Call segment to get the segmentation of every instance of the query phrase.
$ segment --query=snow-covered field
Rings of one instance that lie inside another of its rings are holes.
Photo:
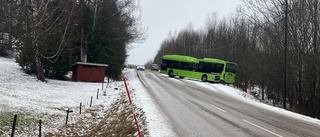
[[[103,96],[103,92],[101,91],[102,85],[101,83],[74,82],[53,80],[47,79],[47,82],[41,82],[36,79],[36,76],[31,76],[23,73],[17,63],[15,63],[14,59],[0,58],[0,112],[0,135],[3,136],[9,135],[14,115],[17,115],[18,119],[17,132],[15,135],[20,136],[25,136],[32,135],[32,133],[26,133],[25,130],[35,132],[38,128],[36,124],[38,120],[42,120],[44,128],[42,132],[50,132],[47,130],[55,130],[53,127],[57,128],[65,124],[66,110],[69,109],[75,112],[70,113],[71,118],[80,113],[80,102],[82,105],[82,111],[89,107],[91,98],[93,98],[92,105],[104,104],[104,106],[108,106],[117,98],[119,98],[119,92],[115,92],[113,88],[107,89],[106,96]],[[109,87],[116,87],[121,84],[117,82],[113,82]],[[99,95],[99,99],[96,99],[97,94],[97,90],[100,90]]]
[[[0,75],[1,73],[0,82],[0,89],[1,109],[6,109],[6,111],[34,111],[40,113],[64,113],[62,110],[69,108],[74,108],[79,107],[80,102],[87,104],[91,97],[96,95],[97,89],[101,88],[102,83],[96,83],[74,82],[63,81],[53,80],[48,79],[47,82],[41,82],[36,79],[36,76],[31,76],[23,73],[13,59],[0,58]]]
[[[79,115],[80,103],[82,103],[82,112],[90,109],[89,105],[91,97],[93,98],[92,104],[97,111],[94,116],[102,119],[105,114],[104,112],[112,108],[111,104],[119,100],[126,92],[123,81],[112,81],[107,88],[107,83],[104,83],[104,88],[102,91],[102,83],[97,83],[62,81],[47,79],[47,82],[41,82],[37,80],[35,76],[31,76],[23,73],[17,63],[12,59],[0,58],[0,136],[10,136],[12,123],[14,115],[18,115],[18,122],[16,136],[37,136],[38,132],[37,121],[41,119],[43,122],[43,133],[53,133],[58,132],[65,124],[66,110],[70,109],[74,111],[70,114],[70,124],[75,123],[77,120],[86,118],[89,119],[93,117],[87,114],[83,115]],[[139,124],[142,124],[142,129],[147,130],[145,136],[158,137],[169,137],[176,136],[168,120],[162,113],[152,97],[150,96],[137,76],[135,70],[131,69],[125,69],[123,73],[127,80],[129,91],[130,91],[133,103],[139,111],[134,111],[140,115],[138,118]],[[272,111],[318,124],[320,123],[320,120],[287,111],[283,109],[267,105],[257,100],[251,95],[237,89],[225,85],[205,83],[198,81],[182,79],[183,82],[190,82],[199,86],[223,93],[243,101]],[[97,90],[99,90],[99,97],[97,100]],[[89,123],[89,121],[83,123],[84,125]],[[146,123],[144,127],[142,120]],[[176,81],[178,79],[170,79]]]
[[[80,102],[82,105],[82,114],[85,110],[92,109],[89,107],[91,98],[93,98],[92,105],[96,107],[98,116],[95,117],[101,118],[105,115],[104,111],[108,111],[112,107],[111,104],[117,101],[126,94],[125,86],[123,81],[114,81],[109,84],[104,83],[104,89],[102,90],[102,83],[77,82],[53,80],[47,79],[47,82],[41,82],[36,79],[36,76],[31,76],[23,73],[17,63],[12,59],[0,58],[0,127],[0,136],[10,136],[11,132],[12,123],[14,115],[18,115],[18,124],[16,129],[15,136],[38,136],[38,127],[37,122],[41,119],[43,123],[42,133],[58,133],[65,124],[66,112],[67,108],[73,111],[69,117],[69,124],[75,123],[79,119],[83,119],[84,116],[80,115]],[[127,69],[123,72],[127,80],[128,87],[134,104],[139,111],[134,112],[145,114],[141,117],[137,117],[140,125],[142,121],[146,121],[148,127],[140,127],[148,129],[146,135],[154,137],[161,136],[175,136],[175,135],[170,126],[162,115],[157,106],[152,100],[138,78],[134,69]],[[99,89],[98,100],[96,97]]]

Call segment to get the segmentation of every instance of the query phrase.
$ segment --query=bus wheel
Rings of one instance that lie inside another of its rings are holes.
[[[204,82],[208,81],[207,80],[207,75],[202,75],[201,81],[202,80]]]
[[[169,77],[175,77],[173,75],[173,71],[171,69],[168,73]]]

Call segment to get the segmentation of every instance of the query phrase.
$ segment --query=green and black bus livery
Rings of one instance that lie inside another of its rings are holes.
[[[198,79],[203,81],[218,82],[220,81],[220,74],[217,73],[205,72],[200,69],[200,72],[199,69],[199,59],[193,57],[180,55],[164,55],[162,59],[162,61],[160,73],[166,74],[170,76],[169,77],[179,76],[181,78],[187,77],[190,78]]]
[[[226,83],[231,84],[235,82],[236,66],[237,66],[235,63],[229,62],[223,60],[210,58],[197,59],[197,58],[189,56],[177,55],[164,55],[162,59],[162,61],[160,73],[166,74],[170,77],[178,76],[181,78],[187,77],[190,78],[198,79],[203,81],[216,82]]]

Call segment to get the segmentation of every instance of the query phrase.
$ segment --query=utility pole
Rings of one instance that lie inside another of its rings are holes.
[[[285,64],[284,73],[285,73],[284,76],[284,86],[283,101],[283,108],[286,109],[286,105],[287,91],[287,52],[288,36],[288,0],[285,0],[285,35],[284,50],[285,50],[284,57],[285,55],[284,60],[284,66]]]

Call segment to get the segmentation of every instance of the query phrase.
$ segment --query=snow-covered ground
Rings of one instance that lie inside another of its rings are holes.
[[[31,76],[22,72],[14,59],[0,58],[0,130],[0,136],[9,136],[11,132],[11,127],[14,115],[18,115],[18,120],[19,124],[15,136],[26,136],[37,135],[37,126],[35,121],[42,120],[44,128],[42,129],[44,133],[52,132],[54,133],[65,124],[66,109],[74,110],[69,117],[70,118],[69,123],[71,123],[80,116],[80,102],[82,105],[82,112],[89,108],[91,97],[93,98],[92,105],[98,106],[100,105],[104,106],[99,114],[102,115],[105,110],[111,107],[110,105],[120,98],[121,94],[126,94],[125,86],[123,81],[112,81],[109,85],[105,82],[103,86],[104,88],[102,91],[102,83],[77,82],[53,80],[47,78],[47,82],[41,82],[36,79],[36,76]],[[128,86],[134,105],[141,109],[144,113],[147,124],[149,135],[153,137],[162,136],[175,136],[175,134],[164,116],[147,92],[138,78],[134,69],[125,69],[123,73],[127,80]],[[19,130],[28,127],[27,131],[31,131],[35,133],[19,132]],[[96,97],[99,89],[99,97],[97,100]]]
[[[128,79],[132,79],[132,80],[129,84],[129,91],[133,91],[134,92],[133,97],[133,103],[137,105],[138,107],[143,109],[146,114],[146,119],[148,124],[148,128],[150,137],[172,137],[176,136],[176,135],[173,130],[173,129],[168,121],[170,121],[164,115],[159,108],[159,107],[155,102],[152,96],[150,96],[150,95],[141,82],[138,78],[137,75],[133,69],[126,70],[125,74]]]
[[[47,79],[47,82],[41,82],[36,79],[36,76],[31,76],[24,73],[20,70],[20,68],[14,59],[0,58],[0,131],[0,136],[9,136],[10,131],[14,115],[18,115],[18,122],[17,129],[29,128],[27,130],[33,132],[38,129],[37,125],[33,125],[39,120],[42,120],[44,128],[43,132],[49,132],[48,130],[54,130],[52,127],[57,127],[57,128],[65,123],[66,110],[70,109],[75,112],[70,113],[70,117],[80,113],[80,102],[82,105],[82,112],[87,108],[89,108],[91,97],[93,98],[92,103],[93,105],[104,104],[104,106],[110,105],[115,99],[119,98],[119,92],[117,92],[113,89],[108,89],[105,96],[102,95],[105,94],[101,91],[102,85],[101,83],[74,82],[53,80]],[[30,133],[20,132],[22,130],[17,130],[17,136],[25,136],[30,135]],[[116,87],[121,84],[114,81],[110,87]],[[95,98],[99,89],[99,99]],[[47,125],[51,125],[49,129],[45,128]]]
[[[26,117],[31,114],[34,119],[42,119],[46,123],[51,123],[50,129],[44,128],[44,132],[54,132],[65,123],[66,108],[75,111],[70,114],[73,119],[79,116],[80,103],[82,103],[82,109],[87,109],[89,106],[91,97],[93,97],[93,105],[99,106],[100,104],[105,109],[110,108],[110,105],[120,98],[121,94],[125,94],[125,89],[123,81],[118,81],[112,82],[106,87],[107,83],[103,84],[104,88],[102,91],[102,83],[74,82],[68,81],[48,80],[45,82],[41,82],[37,80],[35,76],[30,76],[23,73],[17,63],[12,59],[0,58],[0,135],[9,136],[10,130],[10,125],[14,114],[23,115]],[[171,125],[163,114],[154,100],[149,94],[140,81],[136,74],[136,71],[132,69],[125,69],[123,73],[127,80],[129,90],[131,93],[133,104],[139,108],[141,108],[144,113],[149,136],[154,137],[169,137],[176,136]],[[302,115],[290,112],[286,110],[261,103],[252,96],[235,88],[219,84],[204,83],[199,81],[189,80],[183,79],[182,82],[191,82],[205,88],[211,89],[217,92],[221,92],[248,103],[279,113],[294,117],[314,123],[319,124],[320,120],[312,118]],[[25,124],[31,123],[28,121],[24,121],[19,124],[20,128]],[[34,127],[32,131],[35,136],[37,127]],[[97,91],[99,89],[99,99],[96,99]],[[25,133],[19,133],[20,136],[25,136]],[[170,79],[177,81],[182,81],[175,79]]]
[[[320,125],[320,120],[315,118],[311,118],[311,117],[292,112],[281,108],[268,105],[258,100],[253,96],[250,94],[233,87],[220,84],[213,84],[200,82],[198,81],[186,80],[186,82],[191,82],[196,84],[204,88],[207,88],[212,90],[215,91],[224,93],[232,97],[240,100],[247,103],[254,105],[258,107],[272,111],[279,114],[286,115],[290,117],[292,117],[310,122],[316,124]]]
[[[0,103],[1,109],[5,108],[12,111],[35,111],[39,113],[61,113],[63,109],[79,107],[80,102],[86,104],[90,101],[91,97],[96,95],[97,89],[101,88],[101,83],[70,82],[66,81],[50,80],[50,79],[45,82],[41,82],[36,79],[36,76],[31,76],[23,73],[13,59],[0,58],[0,96],[1,101]],[[107,99],[104,103],[108,103]]]

